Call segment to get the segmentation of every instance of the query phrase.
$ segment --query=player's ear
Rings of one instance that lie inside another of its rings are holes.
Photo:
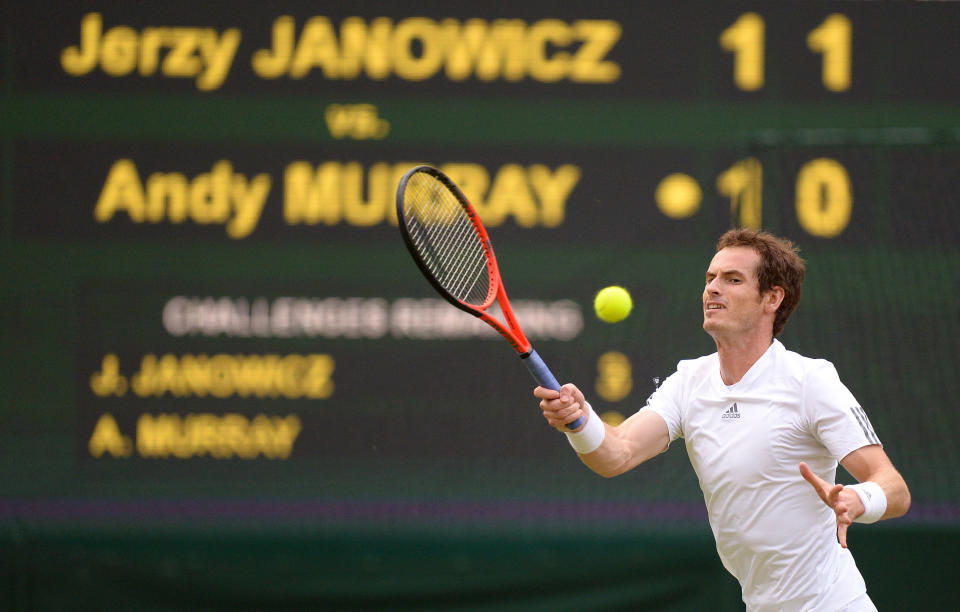
[[[779,308],[785,297],[785,290],[780,286],[775,286],[764,293],[764,307],[767,312],[775,313]]]

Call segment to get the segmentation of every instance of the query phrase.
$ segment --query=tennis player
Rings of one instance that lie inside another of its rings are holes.
[[[722,235],[706,273],[702,302],[704,330],[716,341],[717,353],[681,362],[638,412],[616,427],[602,423],[576,385],[566,384],[558,391],[537,387],[534,391],[548,424],[564,432],[586,466],[606,477],[616,476],[665,451],[672,440],[682,437],[702,490],[719,555],[726,569],[740,582],[745,606],[752,611],[876,611],[846,543],[851,522],[869,523],[903,515],[911,504],[907,485],[887,456],[866,415],[829,361],[804,357],[788,350],[777,338],[799,300],[806,267],[792,242],[756,230],[736,229]],[[859,483],[852,486],[834,484],[838,461]],[[574,433],[563,426],[583,415],[587,422]]]

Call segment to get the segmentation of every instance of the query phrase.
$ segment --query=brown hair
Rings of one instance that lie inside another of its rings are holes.
[[[766,232],[747,228],[730,229],[718,239],[716,251],[729,247],[750,247],[760,255],[760,262],[756,271],[760,293],[765,292],[779,285],[784,291],[784,298],[776,313],[773,328],[773,335],[777,336],[782,332],[787,320],[800,301],[802,285],[805,277],[805,262],[799,255],[799,248],[789,240],[775,236]]]

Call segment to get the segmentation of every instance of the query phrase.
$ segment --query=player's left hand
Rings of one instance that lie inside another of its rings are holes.
[[[815,474],[805,463],[801,461],[799,468],[801,475],[815,490],[823,502],[835,512],[837,524],[837,536],[841,546],[847,549],[847,531],[851,523],[865,511],[864,507],[859,497],[855,491],[847,488],[840,484],[829,483]]]

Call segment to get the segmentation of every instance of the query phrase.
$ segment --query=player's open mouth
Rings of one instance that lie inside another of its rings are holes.
[[[719,304],[707,304],[706,309],[709,310],[714,310],[723,309],[724,307],[723,305]]]

